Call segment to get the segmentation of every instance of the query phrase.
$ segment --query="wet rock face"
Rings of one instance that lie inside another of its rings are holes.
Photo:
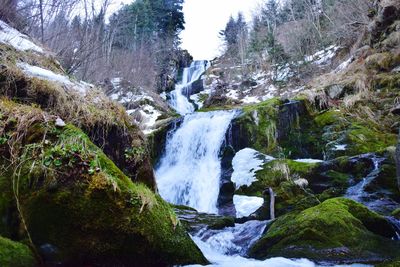
[[[396,158],[397,176],[398,189],[400,190],[400,134],[399,136],[399,142],[396,148],[396,155],[395,159]]]
[[[150,156],[146,147],[147,145],[144,138],[139,129],[133,126],[127,129],[115,126],[105,130],[103,124],[95,127],[87,129],[93,141],[97,146],[102,147],[105,154],[128,176],[135,182],[145,183],[151,189],[156,190],[156,183],[152,165],[151,164]]]
[[[278,132],[278,142],[286,138],[287,138],[292,129],[297,126],[300,127],[300,125],[296,125],[299,121],[300,117],[305,116],[307,112],[304,103],[300,101],[292,101],[286,100],[280,107],[279,105],[278,122],[277,128]]]

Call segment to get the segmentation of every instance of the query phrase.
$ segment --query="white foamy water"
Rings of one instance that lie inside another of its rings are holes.
[[[186,205],[194,208],[202,212],[213,213],[217,213],[217,202],[219,191],[220,182],[221,166],[219,155],[220,149],[225,139],[225,134],[237,111],[215,111],[217,112],[200,113],[196,113],[185,116],[184,120],[179,129],[175,131],[167,141],[165,154],[162,158],[156,172],[158,186],[161,196],[168,201],[177,204]]]
[[[193,61],[190,67],[184,69],[182,76],[182,81],[176,85],[175,90],[171,92],[171,97],[170,104],[179,114],[184,115],[188,114],[193,113],[195,109],[193,105],[189,100],[191,93],[192,84],[196,81],[200,79],[209,66],[209,61]]]

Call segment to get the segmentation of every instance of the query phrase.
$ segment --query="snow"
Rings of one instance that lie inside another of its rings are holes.
[[[0,20],[0,42],[5,44],[10,45],[16,49],[22,51],[26,51],[30,50],[42,53],[44,52],[42,48],[36,45],[31,41],[30,41],[28,36],[21,33],[4,22]]]
[[[270,73],[270,76],[276,81],[285,81],[289,78],[293,77],[294,75],[294,74],[289,64],[286,64],[286,65],[279,67],[277,71],[275,72]]]
[[[311,163],[309,164],[315,163],[319,163],[324,162],[323,160],[315,159],[298,159],[294,160],[294,161],[302,163]]]
[[[267,89],[265,91],[266,94],[263,96],[262,97],[262,101],[264,101],[274,98],[276,93],[278,90],[275,86],[271,84],[272,85],[269,85]]]
[[[122,80],[122,78],[117,77],[112,79],[110,80],[112,81],[110,81],[114,89],[118,89],[120,88],[120,84]]]
[[[264,199],[260,197],[252,197],[248,196],[234,195],[233,200],[234,206],[235,204],[236,213],[236,217],[239,218],[246,217],[250,215],[260,208],[263,204],[264,203]]]
[[[73,89],[83,95],[85,95],[89,89],[94,87],[93,85],[88,83],[82,82],[72,82],[67,76],[55,73],[49,70],[39,67],[30,65],[26,63],[17,63],[17,65],[24,73],[30,77],[32,77],[57,83],[61,85],[66,85],[69,89]]]
[[[396,68],[391,71],[393,72],[400,72],[400,66],[396,67]]]
[[[333,45],[328,47],[323,50],[319,51],[314,54],[310,56],[306,56],[305,58],[305,62],[313,62],[314,64],[321,65],[325,64],[335,57],[337,51],[341,47]]]
[[[351,56],[350,58],[339,65],[335,70],[336,73],[343,71],[344,69],[348,67],[353,60],[353,59]]]
[[[334,145],[336,146],[332,149],[335,151],[345,151],[347,149],[347,145]]]
[[[232,161],[233,172],[231,178],[232,182],[235,183],[236,189],[239,189],[242,185],[250,186],[256,179],[255,175],[256,171],[261,170],[262,166],[265,162],[273,160],[275,158],[268,156],[264,155],[253,149],[249,148],[244,149],[237,152]]]
[[[253,104],[260,103],[261,101],[258,97],[254,96],[245,96],[241,101],[243,102],[241,103],[248,104]]]
[[[239,98],[239,91],[237,90],[229,90],[227,94],[225,95],[228,97],[232,99],[238,100]]]
[[[132,92],[128,92],[124,93],[123,91],[119,91],[119,92],[112,94],[109,96],[112,100],[117,101],[122,104],[123,104],[140,101],[144,100],[148,100],[152,102],[154,102],[154,99],[150,96],[142,94],[136,94]]]
[[[65,127],[66,125],[66,124],[61,118],[57,118],[55,124],[55,126],[60,127]]]
[[[144,134],[149,134],[153,132],[154,131],[152,128],[156,123],[157,119],[162,115],[160,111],[156,110],[153,106],[149,105],[145,105],[139,111],[143,119],[141,123],[140,124]]]
[[[164,92],[160,94],[160,96],[163,100],[167,100],[167,96],[166,92]]]

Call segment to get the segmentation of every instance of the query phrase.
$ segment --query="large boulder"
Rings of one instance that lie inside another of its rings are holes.
[[[390,223],[383,217],[369,210],[364,206],[348,199],[340,198],[334,198],[326,201],[317,206],[298,212],[290,213],[279,218],[273,223],[263,236],[250,250],[250,256],[259,259],[264,259],[268,257],[281,256],[292,258],[306,258],[317,261],[348,262],[362,262],[381,261],[395,258],[398,254],[399,244],[392,240],[396,234]]]
[[[0,146],[1,156],[0,163],[2,170],[0,177],[0,212],[2,233],[20,240],[25,239],[28,233],[44,261],[51,265],[60,262],[68,266],[94,265],[109,266],[166,266],[178,264],[206,263],[205,258],[181,225],[171,207],[145,185],[133,183],[82,131],[72,125],[54,124],[55,118],[39,109],[3,100],[0,104]]]

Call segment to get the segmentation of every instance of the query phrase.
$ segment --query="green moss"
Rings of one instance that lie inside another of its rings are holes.
[[[240,125],[241,130],[251,147],[252,147],[261,152],[269,154],[273,154],[273,152],[277,152],[278,147],[277,138],[277,122],[278,108],[281,103],[279,99],[275,98],[255,105],[251,105],[243,107],[243,114],[235,120],[235,124]]]
[[[349,152],[354,155],[372,152],[378,152],[386,150],[387,147],[396,145],[397,141],[397,137],[395,134],[379,132],[370,127],[355,123],[352,126],[347,135],[349,146]]]
[[[333,170],[330,170],[324,174],[329,178],[331,183],[335,186],[343,188],[347,188],[348,186],[351,175],[344,173],[338,172]]]
[[[400,219],[400,208],[399,208],[395,210],[394,210],[391,215],[396,218],[399,219]]]
[[[316,163],[305,163],[284,159],[271,161],[265,164],[262,169],[256,172],[256,181],[249,186],[243,186],[235,193],[253,196],[263,197],[263,191],[267,188],[272,188],[276,195],[276,214],[280,215],[293,210],[302,210],[318,204],[318,200],[311,190],[302,188],[293,181],[302,178],[308,179],[308,178],[313,176],[318,164]],[[267,211],[266,214],[270,214]]]
[[[33,254],[29,248],[25,245],[7,239],[0,236],[0,266],[5,267],[25,267],[36,266],[36,261]]]
[[[119,263],[132,266],[188,264],[193,263],[206,263],[206,260],[180,224],[171,207],[157,195],[144,185],[134,183],[79,129],[71,125],[60,128],[55,127],[53,123],[40,121],[46,116],[40,112],[36,122],[30,125],[26,124],[26,139],[29,143],[22,142],[13,144],[15,148],[19,147],[19,156],[15,167],[7,169],[0,183],[7,199],[15,200],[9,189],[12,180],[18,189],[19,203],[30,234],[35,245],[39,247],[45,244],[51,244],[59,250],[61,259],[66,264],[79,265],[83,262],[94,264]],[[22,228],[21,222],[13,227],[15,232]],[[26,236],[20,231],[21,239]]]
[[[340,111],[334,110],[329,110],[320,114],[315,117],[315,121],[319,127],[324,127],[328,125],[331,125],[338,122],[338,120],[340,120],[342,116]]]
[[[250,256],[262,259],[275,256],[281,256],[294,258],[301,257],[305,257],[314,260],[342,260],[351,261],[351,259],[358,260],[362,257],[365,261],[379,258],[384,259],[391,258],[397,254],[399,246],[389,238],[382,237],[388,234],[381,232],[390,229],[390,224],[381,216],[373,212],[369,211],[366,207],[351,200],[342,198],[337,198],[328,200],[317,206],[305,210],[301,212],[296,212],[288,214],[277,219],[270,227],[266,233],[250,250]]]

